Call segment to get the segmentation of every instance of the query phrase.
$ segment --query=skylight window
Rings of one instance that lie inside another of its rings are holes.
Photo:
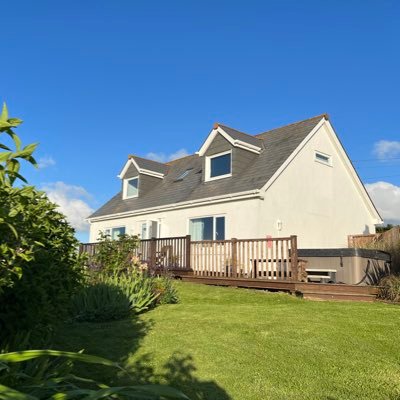
[[[193,168],[188,168],[190,169],[187,169],[178,176],[175,180],[175,181],[179,181],[184,179],[190,172]]]

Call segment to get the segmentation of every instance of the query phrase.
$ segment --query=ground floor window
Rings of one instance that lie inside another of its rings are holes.
[[[126,231],[125,227],[123,226],[121,227],[109,228],[105,229],[104,233],[110,236],[112,240],[117,240],[120,235],[124,235]]]
[[[144,239],[158,238],[160,234],[160,223],[157,221],[152,220],[154,221],[143,221],[141,224],[140,235],[141,239],[146,240]]]
[[[210,217],[206,217],[190,219],[189,224],[189,233],[193,241],[210,240],[225,240],[225,217],[221,216],[218,217],[212,216]]]

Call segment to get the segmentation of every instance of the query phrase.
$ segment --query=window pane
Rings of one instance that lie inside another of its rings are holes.
[[[212,158],[210,160],[210,177],[214,177],[229,174],[231,173],[231,154],[226,154],[221,156]]]
[[[121,234],[122,235],[125,234],[125,227],[117,227],[119,228],[114,228],[112,229],[112,233],[111,237],[113,240],[117,240]]]
[[[225,240],[225,217],[217,217],[216,220],[216,240]]]
[[[136,178],[127,181],[127,191],[126,196],[129,197],[137,196],[138,194],[138,178]]]
[[[207,217],[205,218],[199,218],[190,220],[190,233],[193,241],[206,240],[213,240],[213,217]]]
[[[316,159],[325,163],[330,163],[330,157],[317,152],[316,155]]]
[[[141,230],[141,239],[146,240],[144,239],[148,239],[147,234],[147,223],[142,223]]]

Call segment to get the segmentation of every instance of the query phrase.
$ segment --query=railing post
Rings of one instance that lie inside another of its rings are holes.
[[[150,243],[150,268],[155,268],[156,266],[156,250],[157,252],[156,245],[156,238],[152,237]]]
[[[232,250],[231,255],[232,253],[232,277],[236,278],[237,276],[237,240],[236,238],[232,238],[231,240]]]
[[[298,256],[297,241],[297,237],[296,235],[292,235],[290,236],[291,248],[291,279],[294,281],[298,281]]]
[[[185,267],[188,269],[192,268],[191,267],[191,235],[186,235],[186,263]]]

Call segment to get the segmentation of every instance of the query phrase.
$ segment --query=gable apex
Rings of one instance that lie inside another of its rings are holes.
[[[147,175],[159,178],[163,178],[168,171],[168,166],[165,164],[133,155],[129,155],[128,159],[123,168],[117,178],[123,179],[130,166],[132,165],[135,167],[139,174]]]
[[[244,149],[253,153],[260,154],[263,149],[263,141],[255,137],[220,124],[221,123],[215,123],[212,130],[198,152],[196,153],[200,156],[203,156],[217,135],[219,134],[225,138],[232,146]]]

